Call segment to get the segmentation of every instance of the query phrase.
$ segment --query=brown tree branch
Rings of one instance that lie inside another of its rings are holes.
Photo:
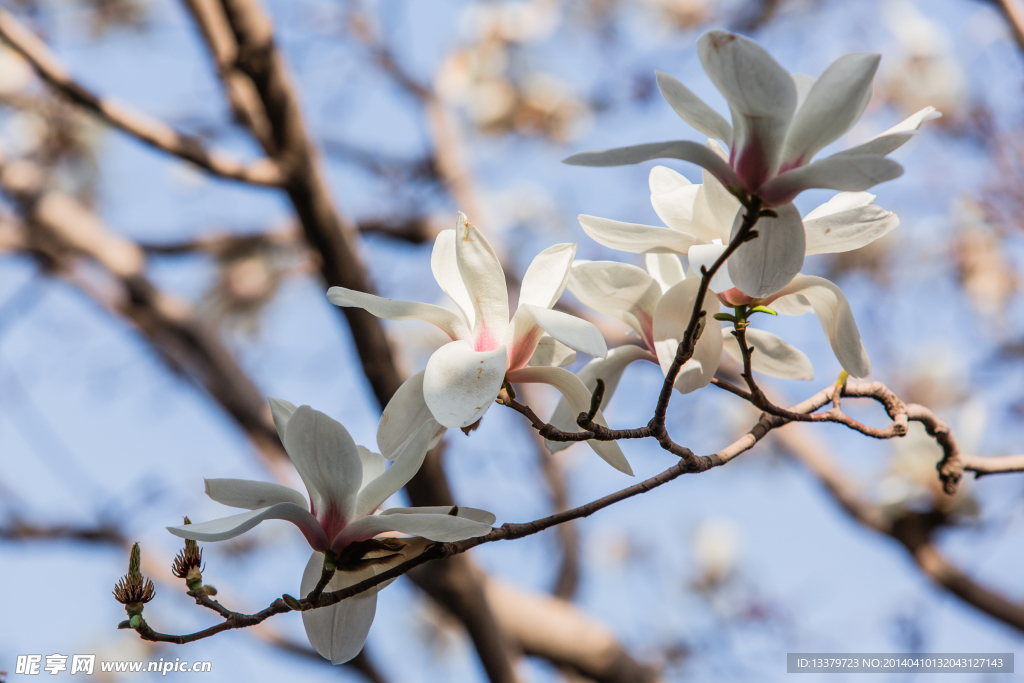
[[[263,610],[254,614],[233,613],[222,623],[195,633],[184,635],[173,635],[156,632],[144,622],[137,630],[144,639],[181,644],[203,639],[224,631],[256,625],[277,614],[323,608],[359,594],[434,561],[452,559],[473,548],[486,543],[524,538],[576,519],[582,519],[619,502],[655,489],[685,474],[702,472],[725,464],[751,448],[773,428],[780,425],[779,419],[764,415],[760,421],[745,435],[729,446],[710,456],[695,456],[691,459],[681,461],[655,476],[581,506],[526,523],[507,523],[485,535],[456,542],[431,544],[420,554],[349,587],[335,591],[322,593],[315,601],[287,596],[276,600]]]
[[[145,275],[145,256],[137,245],[110,232],[96,216],[70,196],[46,188],[41,170],[28,160],[4,164],[0,159],[0,190],[13,199],[23,216],[28,247],[55,273],[71,281],[104,306],[133,323],[171,368],[194,380],[208,391],[249,435],[257,449],[269,461],[283,459],[284,454],[264,398],[214,332],[192,315],[187,305],[161,292]],[[76,264],[82,259],[87,259],[101,266],[109,275],[116,292],[114,296],[90,287],[89,282],[78,279]]]
[[[991,4],[995,5],[1004,16],[1020,49],[1024,51],[1024,4],[1019,0],[990,0]]]
[[[963,470],[975,472],[977,477],[989,474],[1016,472],[1024,472],[1024,455],[1013,455],[1011,456],[985,457],[971,456],[961,456]]]
[[[110,125],[155,148],[190,162],[218,176],[259,185],[280,186],[284,179],[275,162],[265,159],[246,165],[221,152],[207,150],[200,139],[179,132],[162,122],[132,109],[113,100],[97,96],[72,78],[45,44],[6,10],[0,9],[0,37],[31,64],[40,77],[72,102],[91,112]]]
[[[892,520],[885,515],[880,507],[862,498],[854,485],[834,464],[822,449],[803,432],[792,430],[780,430],[775,437],[785,450],[811,471],[847,513],[863,525],[897,540],[908,550],[918,566],[932,581],[953,593],[972,606],[1019,630],[1024,632],[1024,606],[978,583],[947,560],[932,541],[933,532],[944,522],[944,517],[936,513],[909,513],[902,519]]]

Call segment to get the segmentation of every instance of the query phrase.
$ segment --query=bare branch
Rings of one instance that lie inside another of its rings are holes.
[[[199,139],[179,132],[162,122],[132,109],[115,101],[97,96],[72,78],[45,44],[6,10],[0,9],[0,37],[29,62],[39,75],[56,90],[76,104],[93,113],[109,124],[153,147],[190,162],[218,176],[264,186],[280,186],[284,179],[277,165],[272,161],[265,159],[246,165],[220,152],[207,150]]]
[[[970,471],[975,472],[977,477],[989,474],[1016,472],[1024,472],[1024,455],[1014,455],[1010,456],[990,457],[966,456],[960,456],[964,471]]]
[[[186,304],[163,293],[145,276],[145,256],[137,245],[114,234],[92,213],[70,196],[44,187],[42,171],[30,161],[0,164],[0,190],[14,199],[24,217],[30,249],[46,261],[51,269],[75,284],[105,307],[133,322],[170,366],[200,384],[225,408],[252,439],[258,451],[270,459],[282,459],[284,454],[262,395],[214,332],[194,317]],[[100,265],[109,273],[118,292],[114,297],[91,289],[87,283],[75,278],[76,262],[84,257]]]
[[[781,430],[776,437],[786,450],[808,468],[820,481],[849,515],[865,526],[896,539],[907,549],[920,569],[937,584],[945,588],[976,608],[1024,632],[1024,606],[978,583],[948,561],[932,541],[933,531],[944,523],[944,517],[935,513],[908,513],[904,518],[892,521],[883,514],[881,508],[863,499],[853,484],[831,461],[825,452],[800,431]]]
[[[1024,51],[1024,4],[1019,0],[990,0],[991,4],[995,5],[1004,16],[1020,49]]]

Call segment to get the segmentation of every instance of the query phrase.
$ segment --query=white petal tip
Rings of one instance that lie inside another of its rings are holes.
[[[343,307],[354,307],[357,305],[345,294],[345,290],[339,287],[331,287],[327,293],[327,298],[332,304]]]

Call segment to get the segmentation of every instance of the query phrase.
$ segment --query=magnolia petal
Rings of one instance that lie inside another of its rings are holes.
[[[166,527],[169,532],[180,538],[204,542],[211,542],[231,539],[240,535],[267,519],[279,519],[289,521],[297,526],[314,549],[324,550],[328,547],[327,539],[319,522],[305,507],[289,502],[285,502],[203,523]]]
[[[877,197],[869,192],[840,192],[827,201],[806,214],[804,220],[810,220],[859,208],[872,205]]]
[[[520,306],[516,311],[507,329],[503,343],[508,351],[508,369],[517,369],[528,364],[543,333],[543,329],[539,326],[525,306]]]
[[[686,275],[679,257],[674,254],[646,254],[645,259],[645,266],[650,275],[657,281],[663,292],[685,279]]]
[[[331,606],[302,612],[303,624],[310,644],[318,653],[333,664],[339,664],[347,662],[359,654],[364,645],[375,615],[378,590],[372,589],[341,601]],[[337,571],[325,588],[326,592],[340,590],[375,576],[374,566],[369,566],[354,572]],[[314,552],[306,566],[301,582],[300,595],[306,598],[321,579],[324,557],[322,553]]]
[[[786,305],[788,300],[794,300],[797,312],[810,307],[818,317],[836,357],[844,369],[854,378],[865,379],[870,375],[870,360],[861,340],[860,334],[847,299],[838,286],[823,278],[800,274],[771,300],[771,304],[778,313],[792,314],[793,309]]]
[[[284,442],[285,449],[294,464],[310,495],[316,513],[337,514],[342,522],[352,521],[359,489],[362,483],[362,464],[356,445],[347,431],[342,425],[325,414],[306,406],[300,406],[293,414],[287,425]]]
[[[817,80],[816,78],[807,74],[797,73],[793,73],[791,77],[796,88],[797,96],[797,107],[796,112],[800,109],[811,89]]]
[[[804,257],[806,237],[799,212],[793,204],[789,203],[775,208],[778,217],[761,217],[755,227],[758,237],[739,246],[727,262],[730,278],[737,288],[751,297],[759,298],[771,295],[789,283],[802,267]],[[733,235],[739,231],[743,219],[738,216]]]
[[[707,169],[726,186],[742,187],[743,183],[726,161],[709,150],[705,146],[693,141],[667,141],[619,148],[582,152],[564,159],[563,163],[572,165],[601,167],[630,165],[661,158],[672,158],[687,161]]]
[[[872,91],[872,84],[881,56],[869,53],[856,53],[845,55],[835,60],[809,90],[806,99],[794,115],[787,135],[783,155],[784,167],[800,166],[812,159],[817,152],[846,133],[859,119],[870,99]]]
[[[397,455],[392,465],[375,478],[365,484],[359,492],[355,512],[356,518],[371,514],[382,504],[404,486],[420,469],[429,446],[439,425],[435,421],[431,420],[424,423],[408,442],[402,452]]]
[[[718,239],[727,240],[736,216],[741,207],[739,200],[733,195],[712,175],[705,172],[703,176],[703,196],[705,203],[709,210],[714,230],[709,242]],[[724,154],[727,152],[712,141],[708,141],[708,147],[717,153]]]
[[[808,189],[819,188],[847,191],[862,191],[902,175],[903,167],[896,162],[880,155],[833,155],[798,168],[784,172],[762,185],[757,191],[758,196],[769,206],[776,206],[790,202],[801,192]]]
[[[506,371],[508,358],[505,345],[491,351],[476,352],[468,341],[455,341],[441,347],[428,360],[423,379],[423,393],[426,404],[436,421],[448,428],[459,428],[468,426],[480,419],[489,408],[499,393]]]
[[[690,278],[672,288],[663,296],[656,309],[654,321],[655,350],[663,372],[667,373],[676,355],[677,350],[693,311],[700,284],[699,279]],[[675,388],[681,393],[689,393],[705,386],[709,383],[717,370],[722,350],[722,338],[718,330],[719,324],[711,316],[721,308],[713,292],[709,290],[705,295],[703,309],[706,313],[706,328],[697,341],[693,356],[682,366],[675,383]]]
[[[374,453],[364,446],[357,445],[357,450],[360,457],[362,468],[362,479],[360,487],[360,493],[371,482],[382,475],[385,471],[387,466],[387,461],[383,456],[378,453]]]
[[[301,493],[289,487],[274,483],[236,479],[205,479],[205,489],[208,496],[215,501],[231,507],[253,510],[267,507],[280,503],[289,502],[308,510],[308,503]]]
[[[474,348],[479,351],[490,351],[497,348],[505,334],[509,321],[508,297],[504,273],[499,260],[489,243],[479,230],[467,222],[465,215],[460,211],[457,226],[456,253],[458,268],[473,306],[475,321],[472,333]]]
[[[597,379],[602,379],[605,384],[602,406],[606,406],[614,393],[626,366],[638,360],[646,360],[657,362],[656,356],[642,347],[631,345],[625,345],[610,350],[606,358],[592,360],[577,373],[577,377],[582,381],[587,390],[592,393],[597,385]],[[563,397],[557,405],[549,421],[554,427],[567,432],[576,432],[581,431],[576,422],[577,412],[573,412],[567,400]],[[573,445],[573,442],[546,441],[547,448],[553,453]]]
[[[456,254],[456,247],[457,231],[453,229],[441,230],[437,235],[431,255],[431,271],[438,284],[445,293],[456,305],[462,314],[468,328],[473,328],[475,317],[473,305],[459,270]]]
[[[899,225],[899,219],[894,213],[874,205],[874,195],[864,192],[848,192],[839,194],[807,215],[803,221],[806,238],[806,255],[846,252],[863,247],[887,234]]]
[[[336,552],[353,542],[366,540],[384,532],[397,532],[420,537],[439,542],[452,542],[485,535],[492,530],[489,524],[458,516],[447,514],[390,514],[388,515],[373,515],[361,518],[345,528],[334,541],[332,547]]]
[[[417,432],[421,425],[434,419],[424,400],[424,370],[404,382],[395,393],[385,408],[380,419],[376,436],[378,448],[385,459],[392,460],[401,452]],[[441,438],[446,430],[438,424],[438,429],[428,448],[433,448]]]
[[[541,252],[533,259],[522,280],[519,297],[519,306],[526,304],[547,308],[551,308],[565,290],[571,265],[577,249],[577,244],[556,244]]]
[[[295,405],[285,400],[272,397],[268,397],[268,401],[270,405],[273,419],[280,438],[283,444],[285,427],[289,419],[296,409]]]
[[[696,236],[677,230],[617,221],[586,215],[579,215],[579,221],[585,233],[600,244],[613,249],[634,253],[670,253],[685,254],[691,246],[703,241]]]
[[[689,267],[692,275],[699,279],[702,277],[702,268],[709,270],[728,247],[723,244],[710,244],[706,245],[697,245],[691,248],[688,254]],[[727,291],[735,286],[729,276],[728,261],[716,271],[709,285],[711,291],[718,293]]]
[[[489,525],[493,525],[496,519],[494,514],[484,510],[460,506],[421,506],[423,507],[390,508],[381,512],[381,516],[396,514],[427,514],[452,515]]]
[[[651,340],[654,311],[661,297],[661,288],[657,281],[642,269],[628,264],[606,261],[576,263],[572,268],[568,287],[581,303],[599,312],[624,322],[637,332],[649,347]]]
[[[809,380],[814,378],[813,366],[805,354],[775,335],[760,329],[748,327],[746,331],[747,344],[755,349],[751,357],[752,369],[762,374],[782,379]],[[729,328],[722,328],[723,348],[730,357],[742,364],[743,360],[738,341]]]
[[[709,77],[729,103],[733,118],[732,166],[750,189],[756,188],[777,169],[785,135],[796,106],[796,88],[788,72],[779,65],[763,47],[745,37],[718,30],[705,33],[698,41],[698,53],[703,66]]]
[[[900,123],[866,142],[838,153],[834,156],[869,155],[887,155],[900,147],[919,133],[920,126],[925,122],[943,116],[934,107],[928,106],[912,115]]]
[[[540,338],[528,364],[532,366],[547,366],[560,367],[568,365],[574,362],[576,358],[576,351],[546,334]]]
[[[591,393],[577,376],[562,368],[538,367],[527,367],[508,374],[508,380],[512,382],[549,384],[557,389],[567,401],[574,416],[590,409]],[[599,441],[591,439],[586,442],[600,457],[616,469],[631,476],[633,472],[618,444],[613,441]],[[599,409],[594,419],[596,423],[607,426],[602,413]]]
[[[433,324],[442,330],[453,340],[468,338],[469,332],[467,325],[459,315],[443,307],[424,303],[389,299],[336,286],[329,289],[327,295],[329,300],[337,306],[361,308],[379,318],[397,321],[419,320]]]
[[[732,127],[726,120],[698,97],[677,79],[660,71],[656,71],[656,77],[659,89],[666,100],[683,120],[698,131],[709,137],[719,139],[731,145],[732,137]]]
[[[540,327],[550,336],[577,351],[596,357],[604,357],[607,353],[607,348],[605,340],[596,326],[590,322],[566,313],[537,306],[525,305],[526,309]]]
[[[695,185],[677,172],[664,166],[656,166],[651,171],[649,178],[652,205],[661,220],[672,229],[688,236],[698,243],[712,240],[718,237],[717,227],[712,216],[705,210],[706,206],[703,199],[703,189],[701,185]],[[709,177],[714,177],[705,170]]]

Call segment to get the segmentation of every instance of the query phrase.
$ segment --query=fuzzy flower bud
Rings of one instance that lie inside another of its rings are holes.
[[[194,591],[202,586],[202,572],[204,568],[202,561],[202,550],[194,540],[185,539],[185,548],[177,554],[172,565],[172,572],[176,577],[184,579],[190,591]],[[191,525],[189,518],[185,516],[184,525]]]
[[[128,573],[117,582],[113,591],[116,600],[125,606],[126,611],[132,620],[142,613],[144,604],[152,600],[155,593],[155,587],[152,581],[142,576],[141,571],[141,552],[137,541],[133,546],[131,552]]]

